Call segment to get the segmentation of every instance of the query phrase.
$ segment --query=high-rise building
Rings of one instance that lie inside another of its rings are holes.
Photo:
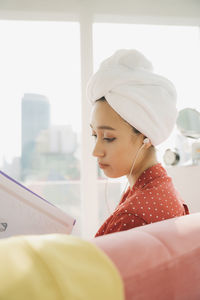
[[[50,105],[48,100],[45,96],[37,94],[24,94],[22,101],[22,148],[21,165],[22,179],[25,179],[31,170],[33,161],[31,160],[34,155],[36,140],[42,130],[48,129],[50,126]]]

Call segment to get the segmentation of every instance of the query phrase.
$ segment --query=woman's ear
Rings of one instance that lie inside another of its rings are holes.
[[[150,139],[146,137],[143,139],[143,144],[144,144],[146,149],[149,149],[147,148],[151,147],[152,144],[151,143]]]
[[[143,139],[143,144],[148,144],[150,142],[149,137],[148,139],[147,137]]]

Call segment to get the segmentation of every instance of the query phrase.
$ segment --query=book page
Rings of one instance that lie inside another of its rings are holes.
[[[75,219],[64,212],[55,206],[10,177],[6,174],[0,171],[0,238],[3,238],[16,235],[33,234],[40,234],[61,233],[70,234],[72,230],[75,223]]]

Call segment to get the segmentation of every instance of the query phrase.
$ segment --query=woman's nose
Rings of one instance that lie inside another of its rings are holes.
[[[95,157],[103,157],[104,155],[104,151],[101,145],[100,146],[100,142],[96,142],[96,143],[93,150],[92,155]]]

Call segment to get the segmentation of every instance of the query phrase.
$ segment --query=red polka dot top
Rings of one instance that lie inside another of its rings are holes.
[[[174,187],[171,177],[168,176],[166,171],[159,162],[158,163],[144,171],[139,177],[133,186],[132,189],[128,188],[112,215],[105,221],[96,234],[95,237],[111,233],[130,229],[136,227],[171,218],[189,214],[189,209],[180,196]]]

